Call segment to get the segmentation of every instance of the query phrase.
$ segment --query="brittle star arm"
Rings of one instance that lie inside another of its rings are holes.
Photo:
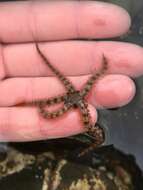
[[[78,105],[80,106],[78,106],[82,114],[83,123],[87,132],[86,133],[93,138],[94,138],[94,143],[92,143],[89,147],[85,149],[77,155],[80,156],[78,157],[82,156],[88,152],[92,150],[97,147],[103,143],[105,139],[105,135],[104,131],[101,127],[97,125],[93,125],[91,122],[91,120],[89,112],[87,103],[84,101],[83,101]]]
[[[16,106],[44,106],[48,105],[49,106],[59,103],[63,102],[65,98],[65,93],[64,95],[60,95],[55,97],[53,97],[46,99],[41,99],[30,101],[19,103],[16,104]]]
[[[46,106],[51,106],[55,104],[58,104],[65,101],[65,97],[66,99],[67,95],[59,95],[61,96],[54,97],[47,99],[36,100],[29,102],[18,104],[18,106],[23,106],[21,105],[28,106],[38,106],[39,112],[44,118],[52,118],[50,119],[61,116],[62,115],[69,110],[72,106],[73,105],[67,104],[68,105],[64,104],[65,105],[57,110],[50,112],[47,110],[46,111]]]
[[[100,77],[104,75],[106,70],[107,70],[108,63],[106,58],[103,53],[102,64],[102,66],[99,72],[96,73],[91,76],[88,80],[84,86],[84,88],[80,91],[80,95],[83,97],[85,97],[89,92],[93,86],[94,83],[95,85],[95,81],[99,79]]]
[[[82,121],[84,125],[86,130],[88,131],[89,129],[90,124],[91,126],[91,120],[88,108],[88,104],[83,100],[81,100],[78,105],[79,108],[81,112],[82,116]]]
[[[65,105],[57,110],[50,112],[46,110],[45,111],[45,106],[39,106],[39,110],[40,114],[44,117],[42,118],[48,119],[46,118],[52,119],[56,118],[60,116],[61,116],[71,108],[72,108],[72,105],[67,105],[63,104]]]
[[[41,57],[48,66],[52,71],[59,79],[67,90],[69,92],[74,92],[75,90],[75,88],[69,80],[65,77],[64,76],[61,72],[56,69],[48,60],[42,52],[39,47],[37,43],[36,44],[36,48]]]

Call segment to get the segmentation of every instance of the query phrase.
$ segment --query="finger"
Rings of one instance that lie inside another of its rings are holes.
[[[19,104],[25,102],[34,101],[34,100],[51,98],[52,97],[56,97],[65,94],[65,89],[63,86],[56,77],[45,77],[43,78],[13,78],[6,80],[2,81],[0,85],[0,90],[1,94],[0,99],[0,106],[11,106]],[[134,96],[135,92],[135,86],[132,80],[126,76],[122,75],[108,75],[106,76],[105,76],[97,82],[95,82],[95,84],[89,95],[88,100],[89,98],[90,103],[98,107],[104,107],[108,108],[121,106],[126,104],[129,103]],[[77,90],[79,90],[84,87],[84,85],[89,77],[90,76],[81,76],[79,77],[71,77],[69,78],[71,82],[72,82]],[[126,86],[126,88],[123,87]],[[50,85],[53,84],[55,85]]]
[[[128,77],[123,75],[108,75],[104,77],[95,84],[95,86],[91,92],[88,97],[91,103],[98,108],[114,108],[123,106],[127,104],[132,100],[135,95],[136,89],[134,82]]]
[[[78,110],[73,110],[68,112],[64,115],[56,119],[56,118],[52,120],[48,119],[43,119],[38,113],[37,109],[35,108],[18,108],[14,107],[12,108],[0,108],[0,141],[30,141],[46,139],[63,137],[68,136],[74,135],[83,132],[85,130],[83,125],[80,113]],[[92,122],[95,123],[97,119],[97,114],[95,110],[92,106],[89,106],[90,113],[92,117]]]
[[[140,76],[143,72],[143,48],[137,45],[127,43],[117,42],[95,42],[73,41],[68,41],[66,42],[60,42],[40,44],[39,46],[41,50],[48,59],[53,66],[61,71],[65,75],[71,76],[75,76],[89,74],[95,70],[98,70],[102,63],[103,53],[108,62],[108,73],[126,74],[132,76]],[[54,75],[42,59],[36,50],[35,44],[23,44],[19,45],[11,45],[1,47],[0,58],[0,78],[8,77],[37,76],[45,76]]]
[[[33,37],[41,41],[44,40],[58,40],[78,38],[105,38],[118,36],[126,32],[130,25],[130,18],[127,12],[122,8],[112,4],[100,2],[88,1],[57,1],[53,2],[43,1],[25,1],[21,2],[10,2],[0,3],[0,37],[1,41],[6,42],[24,42],[33,41]]]

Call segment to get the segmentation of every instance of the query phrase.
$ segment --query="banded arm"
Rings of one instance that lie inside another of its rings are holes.
[[[83,97],[85,97],[89,92],[95,83],[95,81],[96,83],[98,79],[105,74],[105,73],[108,68],[108,63],[106,58],[103,54],[102,63],[102,67],[101,67],[99,72],[93,74],[88,80],[85,84],[83,89],[80,91],[80,95]]]
[[[65,77],[64,76],[61,72],[56,69],[48,60],[42,52],[39,47],[37,43],[36,44],[36,48],[38,52],[43,60],[52,71],[59,79],[64,86],[67,90],[69,92],[74,92],[76,90],[70,81]]]
[[[46,118],[51,119],[53,119],[58,117],[61,116],[71,108],[72,108],[72,105],[65,105],[63,106],[57,110],[50,112],[45,109],[46,106],[39,106],[39,113],[44,117],[42,118],[48,119]]]

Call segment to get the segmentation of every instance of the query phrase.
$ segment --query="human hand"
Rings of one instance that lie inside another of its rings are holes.
[[[53,97],[61,94],[65,92],[65,88],[63,86],[55,76],[51,77],[53,74],[40,58],[36,50],[33,37],[36,36],[36,40],[41,41],[49,41],[40,46],[45,55],[49,58],[51,63],[55,66],[66,76],[71,80],[77,89],[81,88],[87,80],[94,69],[99,67],[102,62],[102,55],[104,54],[108,60],[109,67],[107,74],[96,83],[88,97],[89,107],[93,122],[97,122],[97,113],[95,109],[101,107],[110,108],[119,107],[125,105],[131,101],[135,94],[135,87],[134,82],[129,78],[138,76],[143,73],[143,48],[133,44],[109,41],[86,41],[82,40],[78,41],[78,39],[96,39],[116,37],[126,33],[130,25],[130,18],[126,11],[121,8],[111,4],[101,2],[89,1],[60,1],[54,2],[28,1],[26,2],[12,2],[0,3],[0,38],[2,43],[0,49],[0,75],[1,79],[0,88],[0,141],[28,141],[62,137],[76,134],[84,131],[84,127],[78,110],[73,110],[56,119],[44,119],[39,115],[36,107],[15,107],[17,103],[39,99]]]

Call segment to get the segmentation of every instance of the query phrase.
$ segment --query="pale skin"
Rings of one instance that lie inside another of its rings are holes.
[[[26,2],[0,3],[0,39],[2,43],[0,49],[0,76],[1,80],[0,87],[0,141],[29,141],[63,137],[72,135],[84,132],[84,127],[81,121],[80,115],[78,110],[72,110],[60,117],[52,120],[42,118],[37,111],[36,107],[16,107],[16,104],[26,101],[31,101],[37,99],[48,98],[65,93],[65,89],[57,78],[53,74],[50,70],[42,61],[38,55],[35,47],[34,38],[38,41],[45,41],[46,43],[39,45],[41,50],[49,59],[51,63],[61,71],[65,76],[69,78],[77,89],[81,88],[95,69],[99,68],[102,62],[102,55],[104,54],[108,60],[109,68],[107,74],[100,79],[94,86],[88,97],[89,108],[93,123],[98,119],[96,108],[112,108],[124,106],[132,100],[135,94],[135,85],[130,77],[136,77],[143,74],[143,48],[134,44],[108,41],[92,41],[93,39],[117,37],[126,33],[129,28],[131,23],[130,18],[127,12],[121,8],[114,5],[101,2],[93,2],[87,1],[79,2],[65,1],[49,2],[30,1]],[[82,40],[78,41],[79,38],[86,39],[92,39],[87,41]]]

